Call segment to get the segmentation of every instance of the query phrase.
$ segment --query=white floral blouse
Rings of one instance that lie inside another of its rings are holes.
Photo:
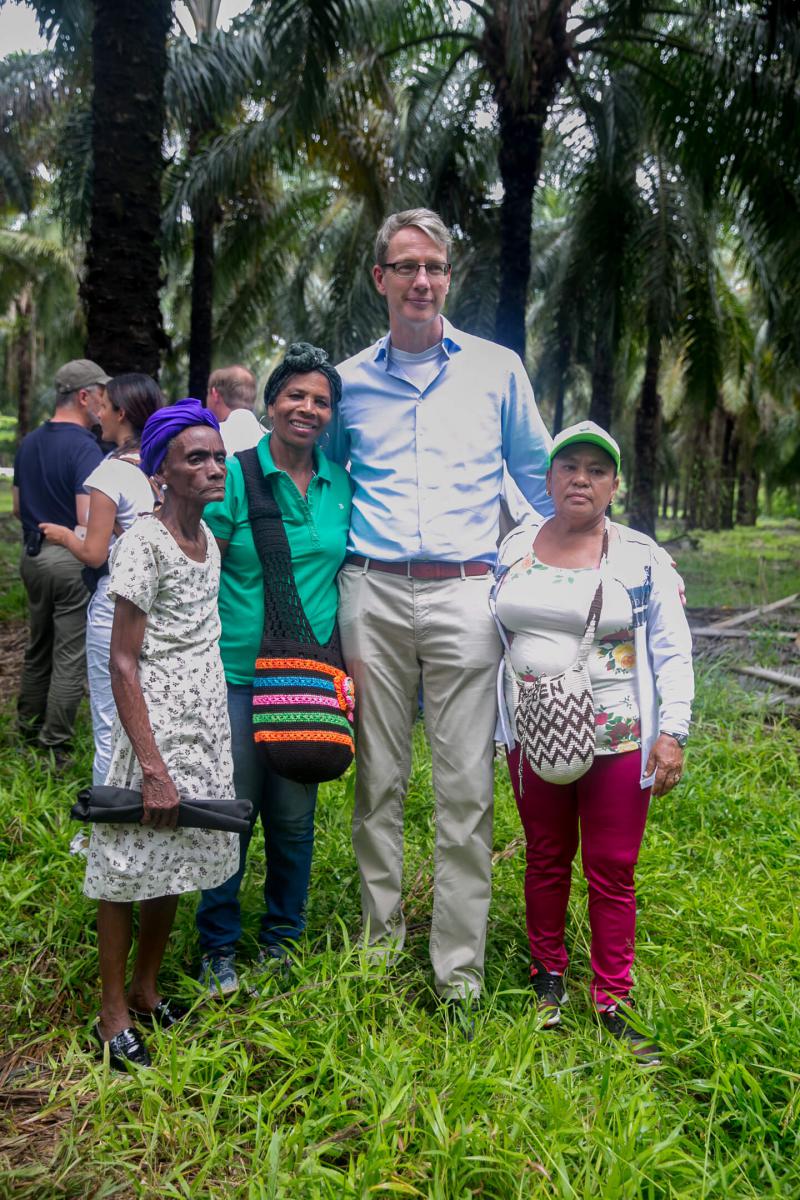
[[[511,661],[515,671],[522,676],[559,673],[574,664],[599,579],[603,579],[603,604],[596,637],[587,663],[594,696],[597,754],[613,754],[636,750],[641,746],[640,715],[636,691],[634,636],[630,598],[624,586],[613,577],[606,564],[600,569],[573,569],[550,566],[539,561],[531,547],[528,553],[510,566],[496,593],[496,613],[509,635]],[[508,711],[513,711],[510,678],[506,683]]]

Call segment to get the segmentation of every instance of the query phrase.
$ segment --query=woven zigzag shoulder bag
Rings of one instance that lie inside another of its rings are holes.
[[[511,663],[509,645],[504,633],[506,667],[512,676],[515,704],[514,718],[519,748],[519,787],[522,794],[523,765],[526,758],[534,773],[544,781],[564,785],[574,782],[588,771],[594,760],[596,741],[594,698],[587,663],[602,611],[603,588],[600,580],[593,598],[575,662],[563,672],[553,675],[543,674],[532,680],[518,676]],[[606,525],[600,563],[601,567],[608,554],[608,529]]]
[[[277,774],[300,783],[317,783],[337,778],[349,767],[354,755],[353,725],[355,696],[354,685],[345,668],[336,623],[329,641],[323,645],[317,640],[306,615],[295,582],[288,539],[270,480],[263,475],[255,448],[235,454],[241,463],[248,501],[248,511],[256,550],[262,567],[264,590],[264,623],[259,655],[255,662],[253,688],[253,737],[267,765]]]

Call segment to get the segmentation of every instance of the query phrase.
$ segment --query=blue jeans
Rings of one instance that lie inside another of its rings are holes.
[[[293,782],[272,773],[261,758],[253,740],[251,719],[252,691],[249,685],[228,685],[228,708],[231,726],[235,792],[238,797],[250,799],[253,804],[253,823],[248,833],[240,835],[240,862],[238,871],[221,886],[203,891],[196,915],[201,950],[205,953],[236,945],[241,935],[239,891],[245,868],[247,852],[257,817],[261,817],[266,852],[265,907],[260,923],[259,942],[266,947],[281,947],[299,939],[305,925],[305,910],[313,851],[314,821],[317,786]]]

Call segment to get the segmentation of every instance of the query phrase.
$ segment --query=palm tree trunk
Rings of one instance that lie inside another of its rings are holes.
[[[614,370],[613,357],[604,328],[596,333],[592,373],[592,388],[589,418],[606,430],[610,430],[612,419],[614,388]]]
[[[159,237],[161,207],[160,190],[163,167],[162,140],[165,120],[164,83],[167,62],[166,43],[171,16],[170,0],[94,0],[92,129],[93,187],[86,277],[82,290],[87,322],[87,354],[111,374],[135,370],[158,376],[161,351],[165,344],[159,301],[161,259]]]
[[[500,215],[500,279],[495,321],[495,340],[515,351],[524,361],[526,342],[525,314],[531,266],[531,232],[534,190],[539,176],[542,147],[542,126],[532,114],[517,115],[501,108],[499,113],[500,141],[498,160],[504,191]]]
[[[554,437],[564,426],[564,408],[567,374],[571,356],[571,339],[569,334],[563,334],[559,341],[559,349],[557,365],[557,383],[552,433]]]
[[[758,468],[749,465],[739,471],[736,516],[736,525],[755,526],[758,515],[758,495],[760,479]]]
[[[567,17],[573,0],[557,0],[545,7],[537,0],[516,0],[516,4],[492,3],[483,8],[484,26],[481,55],[492,86],[498,110],[500,138],[498,164],[504,191],[500,214],[500,275],[494,339],[516,351],[524,361],[526,340],[525,315],[531,264],[530,244],[534,193],[540,171],[544,127],[550,107],[569,68],[570,42],[567,33]],[[515,42],[524,66],[510,64],[509,49]],[[523,46],[519,46],[520,30],[527,30]]]
[[[735,486],[735,420],[724,410],[720,396],[710,422],[710,435],[704,446],[707,464],[703,507],[699,517],[699,527],[714,531],[733,527],[733,505]]]
[[[14,360],[14,372],[17,394],[17,436],[20,441],[30,430],[30,412],[33,387],[35,319],[31,285],[25,285],[16,301],[17,315],[17,330],[11,344]]]
[[[685,495],[685,488],[683,478],[680,471],[675,481],[672,504],[672,521],[678,521],[681,514],[681,501],[682,495]]]
[[[734,504],[737,464],[739,446],[735,433],[735,420],[726,412],[724,420],[722,466],[719,502],[719,520],[721,529],[732,529],[734,522]]]
[[[191,306],[189,352],[189,395],[204,401],[207,393],[212,357],[213,318],[214,246],[214,218],[211,211],[199,211],[193,214],[193,260],[191,290]]]
[[[759,443],[760,433],[760,423],[758,411],[751,398],[738,417],[736,431],[738,446],[737,471],[737,493],[735,521],[737,525],[754,526],[758,516],[758,501],[760,482],[760,472],[756,462],[756,449]]]
[[[688,529],[706,528],[705,522],[709,504],[709,492],[713,490],[708,483],[712,469],[709,449],[712,439],[712,423],[707,415],[697,416],[689,446],[690,460],[687,481],[684,517]]]
[[[706,459],[706,476],[703,497],[703,506],[699,514],[699,528],[718,532],[720,525],[720,511],[722,444],[723,439],[720,403],[718,399],[717,406],[713,411],[708,426],[708,436],[704,447]]]
[[[651,328],[649,335],[644,378],[635,420],[633,478],[629,508],[631,526],[655,538],[658,494],[657,470],[661,425],[661,410],[658,386],[661,352],[661,339],[657,329]]]

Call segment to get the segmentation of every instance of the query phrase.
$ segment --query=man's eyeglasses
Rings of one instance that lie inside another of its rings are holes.
[[[449,275],[451,268],[451,263],[435,261],[420,263],[410,260],[402,260],[397,262],[383,264],[383,269],[390,268],[400,277],[409,278],[416,277],[420,269],[424,269],[428,277],[443,277]]]

